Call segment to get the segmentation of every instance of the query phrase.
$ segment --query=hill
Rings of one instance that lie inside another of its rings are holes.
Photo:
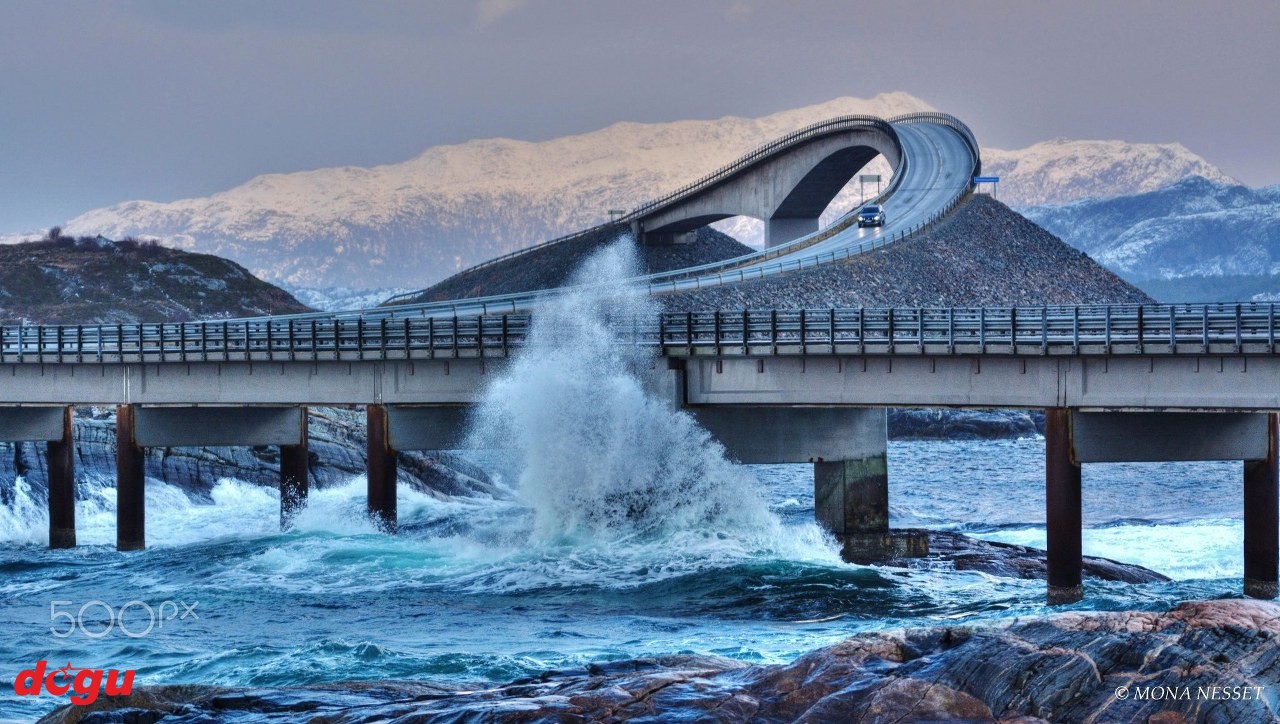
[[[944,307],[948,306],[1128,303],[1153,302],[1148,295],[992,197],[980,194],[971,196],[931,230],[916,237],[841,262],[734,285],[663,297],[665,307],[670,310],[768,308],[890,306]]]
[[[214,256],[190,253],[132,240],[114,241],[100,238],[57,236],[40,241],[0,246],[0,324],[104,324],[194,320],[310,311],[287,293],[254,277],[240,265]]]

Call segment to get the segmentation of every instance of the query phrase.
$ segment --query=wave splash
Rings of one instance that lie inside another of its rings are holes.
[[[546,543],[668,533],[703,527],[776,532],[781,524],[767,509],[753,475],[725,459],[722,447],[688,415],[648,391],[644,381],[659,361],[651,349],[616,343],[612,320],[657,315],[658,307],[642,289],[621,282],[639,275],[633,242],[625,236],[586,260],[570,283],[593,285],[539,307],[527,346],[502,377],[487,390],[477,409],[472,432],[473,444],[484,448],[499,445],[514,452],[521,497],[534,511],[534,540]]]

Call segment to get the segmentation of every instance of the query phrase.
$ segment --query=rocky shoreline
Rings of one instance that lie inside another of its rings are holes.
[[[293,687],[235,689],[203,686],[138,687],[129,697],[104,698],[87,708],[64,707],[39,720],[53,724],[116,722],[203,722],[221,720],[358,722],[491,721],[545,721],[702,720],[732,722],[848,721],[877,722],[961,720],[975,722],[1108,721],[1185,722],[1194,721],[1271,722],[1280,711],[1280,604],[1249,600],[1186,602],[1167,612],[1067,613],[982,627],[933,627],[861,634],[802,656],[790,664],[766,666],[710,656],[675,656],[610,663],[578,670],[555,671],[497,686],[478,683],[470,687],[428,682],[355,682]]]
[[[146,448],[146,476],[179,487],[192,499],[208,502],[213,485],[225,477],[273,487],[279,484],[279,454],[275,446],[254,447],[216,447]],[[343,484],[366,471],[364,412],[339,408],[309,408],[308,429],[311,485],[317,488]],[[484,471],[460,457],[444,452],[399,452],[398,457],[398,482],[441,499],[457,496],[509,497],[509,492],[494,483]],[[78,494],[84,495],[87,481],[93,476],[114,476],[116,447],[114,410],[106,408],[79,408],[74,420],[75,460]],[[0,505],[11,503],[14,477],[22,476],[41,495],[48,485],[44,444],[26,443],[0,443]]]

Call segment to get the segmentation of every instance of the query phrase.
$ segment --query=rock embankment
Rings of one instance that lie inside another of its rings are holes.
[[[501,686],[479,684],[467,688],[422,682],[326,684],[306,687],[241,689],[183,686],[138,688],[130,697],[102,698],[89,708],[64,707],[41,720],[49,722],[165,721],[190,722],[243,718],[259,721],[420,721],[435,720],[540,721],[701,720],[735,722],[847,721],[870,722],[939,721],[1273,722],[1280,713],[1276,692],[1280,682],[1280,604],[1245,600],[1187,602],[1167,612],[1068,613],[988,627],[937,627],[863,634],[810,653],[787,665],[756,666],[717,657],[677,656],[612,663],[571,671],[553,672]]]
[[[401,302],[407,304],[505,294],[554,288],[565,285],[572,272],[592,253],[620,239],[631,239],[629,226],[618,224],[580,238],[555,244],[479,269],[463,271],[424,290],[421,294]],[[752,249],[709,227],[699,228],[695,242],[660,246],[639,246],[637,250],[644,273],[657,273],[719,261],[751,253]]]
[[[667,310],[842,308],[869,306],[947,307],[952,306],[1003,306],[1056,304],[1151,303],[1150,297],[1082,253],[987,195],[974,195],[927,233],[841,262],[722,287],[661,297]]]

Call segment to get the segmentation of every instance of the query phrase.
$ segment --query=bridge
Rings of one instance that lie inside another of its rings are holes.
[[[1243,485],[1245,593],[1275,598],[1280,560],[1280,490],[1276,452],[1280,383],[1275,304],[984,308],[921,308],[717,311],[614,320],[616,343],[652,349],[654,363],[644,379],[652,391],[694,416],[741,462],[801,462],[814,464],[816,516],[839,539],[849,560],[874,560],[926,552],[927,540],[889,530],[885,407],[1010,407],[1046,409],[1046,493],[1050,599],[1063,602],[1081,597],[1081,464],[1107,461],[1236,459],[1246,461]],[[48,442],[51,547],[75,546],[73,405],[117,406],[117,548],[131,551],[145,546],[144,448],[213,445],[279,445],[282,525],[308,495],[306,407],[329,405],[367,408],[368,512],[388,531],[396,530],[396,451],[450,449],[462,444],[465,415],[489,379],[525,347],[538,306],[555,290],[431,304],[400,305],[356,312],[181,323],[0,328],[0,440]],[[742,213],[751,174],[778,176],[789,153],[801,160],[772,194],[761,194],[754,213],[773,213],[774,247],[727,262],[634,280],[656,294],[739,281],[832,262],[908,237],[944,214],[968,193],[979,160],[971,135],[953,118],[932,115],[885,122],[846,119],[797,132],[676,193],[634,210],[626,221],[641,233],[672,234],[719,213]],[[780,243],[777,235],[809,230],[808,215],[848,170],[868,158],[871,148],[898,164],[887,195],[898,226],[863,233],[846,217],[830,227]]]

